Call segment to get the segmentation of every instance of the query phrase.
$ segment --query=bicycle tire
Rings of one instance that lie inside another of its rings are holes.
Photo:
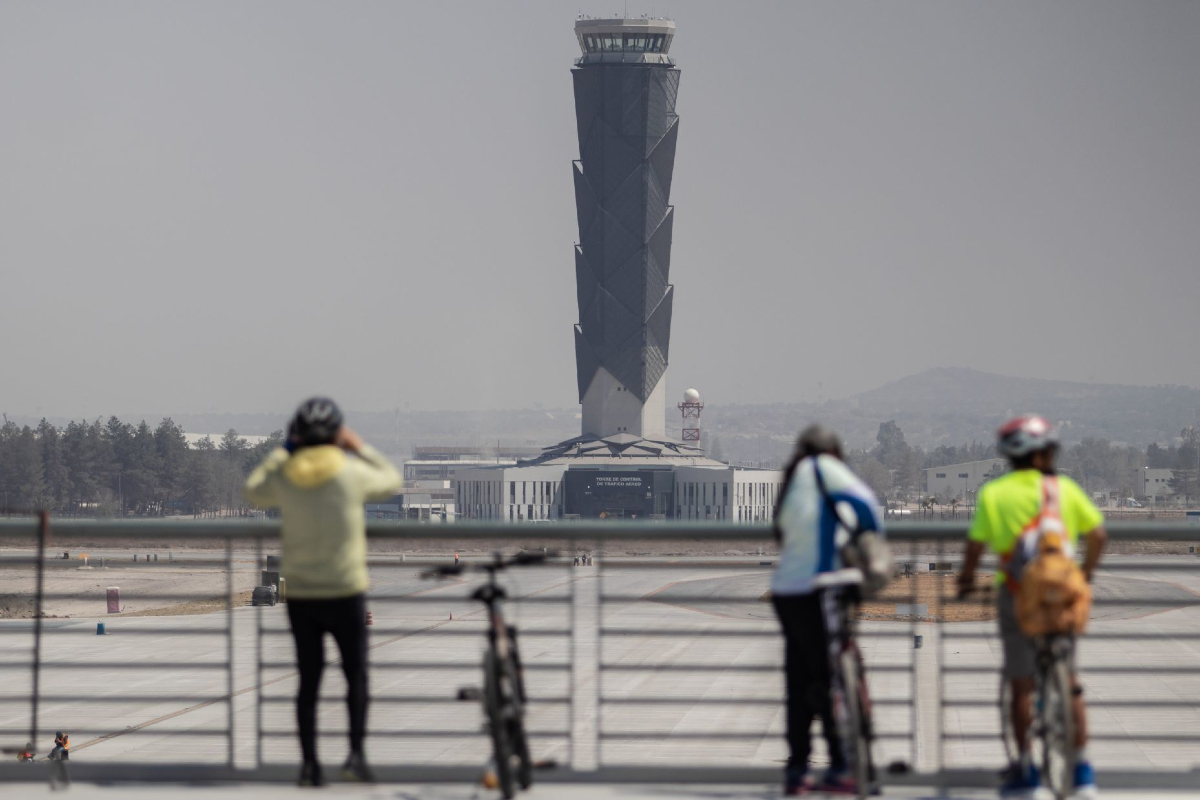
[[[855,652],[847,648],[839,657],[846,709],[846,722],[848,733],[845,743],[851,746],[854,772],[857,794],[860,799],[870,796],[872,779],[870,759],[870,722],[867,717],[869,710],[865,701],[865,686],[860,663]]]
[[[512,800],[516,793],[516,779],[513,768],[513,748],[510,739],[510,728],[507,711],[509,701],[504,695],[502,674],[493,652],[489,651],[485,656],[485,705],[493,747],[493,755],[498,785],[504,800]]]
[[[1043,674],[1041,681],[1041,702],[1039,726],[1043,743],[1042,752],[1043,776],[1047,785],[1057,800],[1065,800],[1073,791],[1075,760],[1074,731],[1070,670],[1065,660],[1056,657]]]
[[[517,760],[517,782],[522,790],[528,790],[533,784],[533,765],[528,744],[528,740],[523,721],[517,720],[513,724],[510,736],[513,746],[513,755]]]
[[[1012,699],[1011,682],[1002,674],[1000,680],[999,702],[998,709],[1000,717],[1001,734],[1006,756],[1006,766],[1020,762],[1020,753],[1018,749],[1012,723]]]
[[[515,629],[510,626],[509,630],[510,642],[510,657],[508,663],[508,668],[514,695],[515,695],[510,734],[513,755],[517,761],[517,782],[522,790],[527,790],[533,785],[533,762],[530,754],[527,734],[524,725],[524,707],[526,696]]]

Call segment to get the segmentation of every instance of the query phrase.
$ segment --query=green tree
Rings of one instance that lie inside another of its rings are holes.
[[[14,488],[17,501],[24,510],[38,510],[47,508],[50,501],[46,489],[41,449],[34,430],[27,425],[22,428],[14,440],[12,452],[15,478]]]
[[[1153,442],[1146,448],[1146,466],[1153,468],[1169,468],[1174,466],[1175,458],[1174,447],[1166,448],[1161,447],[1157,442]]]
[[[58,429],[43,418],[37,429],[37,437],[41,451],[43,474],[47,492],[55,510],[61,509],[69,502],[71,495],[70,477],[61,436]]]
[[[240,489],[248,470],[247,462],[251,453],[251,449],[243,438],[239,436],[235,430],[231,428],[222,436],[218,449],[219,454],[218,481],[222,498],[226,500],[226,509],[228,514],[235,514],[245,506],[240,499]]]
[[[1169,486],[1176,497],[1181,498],[1186,504],[1190,504],[1191,499],[1197,496],[1197,469],[1175,468],[1172,472],[1172,476],[1169,482]]]
[[[184,479],[183,498],[192,514],[196,516],[205,515],[216,510],[219,504],[219,495],[216,477],[217,456],[216,445],[206,436],[187,453]]]
[[[858,461],[855,466],[855,470],[859,476],[875,493],[881,499],[886,497],[892,488],[892,475],[890,470],[878,460],[869,456]]]
[[[910,449],[905,440],[903,432],[894,420],[891,420],[880,424],[876,437],[877,445],[872,452],[873,457],[889,469],[898,469],[908,454]]]
[[[137,515],[158,514],[160,493],[159,481],[160,467],[153,432],[143,419],[134,431],[129,445],[128,460],[122,472],[120,483],[123,491],[125,509],[131,508]]]
[[[20,430],[18,426],[4,417],[4,422],[0,429],[0,490],[3,494],[3,506],[0,506],[0,512],[7,514],[11,511],[17,499],[17,484],[14,453],[16,440],[19,436]]]
[[[178,497],[184,492],[188,459],[188,447],[183,430],[168,417],[163,419],[153,433],[158,469],[158,484],[162,497],[161,507],[164,511]]]

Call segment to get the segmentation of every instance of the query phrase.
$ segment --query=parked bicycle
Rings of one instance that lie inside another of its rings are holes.
[[[866,677],[864,662],[855,634],[855,609],[859,600],[856,591],[843,591],[838,595],[839,637],[837,665],[842,684],[834,690],[842,692],[842,703],[835,702],[834,708],[844,708],[846,718],[840,722],[846,727],[843,739],[849,747],[858,798],[864,798],[878,793],[876,773],[872,758],[873,731],[872,708]]]
[[[1034,761],[1040,764],[1045,783],[1057,800],[1066,800],[1074,790],[1075,756],[1075,725],[1072,707],[1073,687],[1070,665],[1071,640],[1064,635],[1037,638],[1034,698],[1035,706],[1028,735],[1033,751]],[[1001,714],[1005,747],[1011,764],[1019,759],[1008,709],[1011,705],[1011,695],[1007,681],[1002,681]]]
[[[500,603],[508,596],[497,580],[497,573],[514,566],[524,566],[542,563],[548,555],[523,553],[507,559],[497,552],[490,561],[477,564],[462,563],[438,568],[427,573],[425,577],[445,577],[461,575],[464,571],[482,571],[487,573],[487,582],[472,593],[472,598],[483,603],[488,611],[487,647],[483,664],[483,688],[466,687],[459,690],[459,700],[482,700],[488,731],[492,739],[497,781],[504,798],[510,800],[515,796],[517,786],[526,790],[533,784],[533,769],[524,722],[524,711],[527,700],[515,626],[506,624]]]
[[[1058,800],[1065,800],[1074,791],[1075,751],[1074,718],[1072,708],[1073,687],[1070,664],[1071,640],[1066,635],[1036,638],[1035,681],[1033,699],[1035,705],[1026,739],[1030,744],[1033,762],[1038,764],[1047,786]],[[1019,763],[1021,757],[1012,723],[1012,694],[1009,680],[1001,675],[998,707],[1001,723],[1001,733],[1008,764]],[[994,587],[976,587],[958,595],[959,602],[976,595],[986,604],[994,603]]]

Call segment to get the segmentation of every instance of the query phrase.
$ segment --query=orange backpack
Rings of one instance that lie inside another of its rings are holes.
[[[1059,504],[1059,490],[1057,478],[1048,475],[1043,481],[1043,503],[1039,514],[1022,532],[1014,549],[1017,559],[1024,555],[1024,563],[1015,580],[1010,580],[1010,588],[1015,588],[1015,608],[1018,624],[1027,636],[1066,635],[1080,635],[1086,628],[1092,600],[1091,589],[1074,557],[1074,551],[1062,520]]]

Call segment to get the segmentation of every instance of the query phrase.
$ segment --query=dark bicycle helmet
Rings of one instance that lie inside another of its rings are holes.
[[[839,437],[831,430],[820,425],[814,424],[804,429],[799,436],[797,443],[797,455],[801,458],[825,454],[833,455],[840,459],[842,455],[842,447]]]
[[[999,452],[1009,458],[1022,458],[1034,452],[1057,446],[1059,441],[1057,431],[1045,418],[1035,415],[1026,415],[1009,420],[997,430]]]
[[[332,443],[343,423],[344,418],[340,409],[332,399],[321,397],[314,397],[302,403],[296,411],[289,425],[289,436],[295,439],[297,443],[303,446],[312,446]]]

